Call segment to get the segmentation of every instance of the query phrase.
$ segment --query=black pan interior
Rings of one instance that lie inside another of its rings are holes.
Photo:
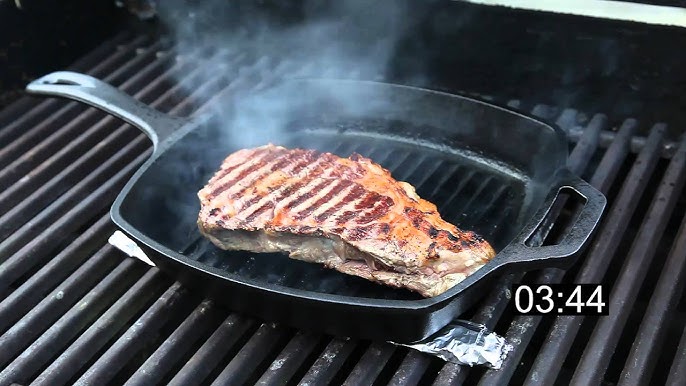
[[[284,255],[221,251],[199,235],[196,224],[199,205],[196,193],[216,170],[225,156],[238,149],[272,143],[289,147],[313,148],[346,157],[355,152],[372,159],[391,171],[395,178],[412,183],[420,196],[435,203],[443,217],[459,227],[478,232],[499,251],[509,243],[535,211],[548,190],[548,183],[561,159],[553,136],[547,149],[552,155],[537,155],[538,159],[548,158],[546,162],[534,165],[526,162],[524,155],[512,151],[512,146],[527,147],[527,132],[517,132],[518,126],[536,130],[546,130],[545,126],[502,110],[475,110],[461,113],[493,120],[488,114],[502,114],[511,131],[509,140],[499,145],[477,146],[481,142],[487,142],[488,136],[484,134],[470,144],[459,131],[461,120],[455,111],[444,111],[444,117],[431,116],[424,120],[398,113],[396,96],[392,101],[394,107],[391,113],[382,109],[360,113],[341,111],[334,102],[303,110],[295,107],[276,136],[270,129],[262,133],[256,128],[227,127],[226,115],[211,120],[186,135],[158,158],[134,185],[122,203],[121,216],[138,230],[158,243],[201,263],[220,269],[231,277],[323,293],[382,299],[419,299],[418,295],[408,291],[393,289],[312,264],[290,259]],[[504,148],[508,151],[493,152],[488,147]],[[478,130],[470,119],[470,131]],[[508,158],[508,153],[516,153],[517,159]],[[313,100],[321,102],[326,97],[319,96]]]

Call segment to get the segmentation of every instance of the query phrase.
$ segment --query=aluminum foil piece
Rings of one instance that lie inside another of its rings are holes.
[[[391,342],[397,345],[411,348],[440,358],[446,361],[469,366],[482,365],[495,369],[499,369],[507,355],[513,348],[504,338],[487,329],[484,325],[464,320],[455,320],[448,325],[431,336],[419,342],[408,344],[402,344]]]
[[[152,266],[156,266],[140,248],[137,244],[121,231],[117,230],[109,238],[107,242],[119,250],[131,257],[134,257],[142,261],[147,264]]]

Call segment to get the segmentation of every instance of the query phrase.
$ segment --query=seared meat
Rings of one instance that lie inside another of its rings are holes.
[[[245,250],[257,252],[287,252],[293,258],[320,263],[344,273],[355,275],[391,286],[407,288],[429,297],[443,293],[489,261],[496,254],[490,245],[475,233],[461,230],[441,218],[435,205],[419,197],[411,185],[393,179],[389,171],[372,161],[357,154],[345,159],[329,153],[267,145],[261,147],[237,151],[226,158],[218,171],[198,194],[201,204],[198,224],[201,232],[220,248],[228,250]]]

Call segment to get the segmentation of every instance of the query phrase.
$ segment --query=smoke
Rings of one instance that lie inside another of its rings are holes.
[[[384,79],[398,41],[411,27],[410,7],[403,1],[368,1],[348,0],[331,2],[307,1],[302,3],[234,2],[223,1],[195,2],[177,0],[158,4],[160,19],[174,38],[176,51],[182,59],[192,61],[192,81],[188,81],[189,73],[181,73],[178,81],[187,85],[186,92],[201,100],[209,99],[221,90],[221,102],[212,105],[211,113],[222,126],[222,139],[233,148],[251,147],[271,142],[277,144],[282,143],[295,110],[302,112],[301,106],[307,96],[292,88],[278,89],[271,88],[282,79],[303,78],[325,78],[379,80]],[[345,105],[340,107],[346,110],[358,111],[369,108],[369,101],[338,95]],[[341,90],[329,90],[333,94],[340,94]]]
[[[327,145],[343,138],[336,134],[312,136],[306,129],[321,127],[311,119],[335,120],[341,116],[371,116],[383,120],[382,111],[390,115],[409,106],[392,103],[393,95],[382,95],[373,87],[360,87],[349,82],[323,83],[310,87],[294,81],[280,84],[282,79],[308,78],[384,80],[398,42],[405,33],[411,32],[415,15],[410,14],[408,4],[402,1],[315,1],[294,5],[289,2],[226,1],[194,2],[186,0],[171,0],[158,3],[158,17],[173,39],[178,59],[168,74],[173,74],[175,82],[195,105],[203,105],[200,115],[212,117],[210,122],[189,132],[150,167],[129,195],[123,207],[123,217],[154,240],[177,251],[187,251],[200,236],[196,223],[199,207],[197,193],[219,167],[225,157],[236,150],[270,143],[332,151]],[[185,107],[171,112],[183,116]]]

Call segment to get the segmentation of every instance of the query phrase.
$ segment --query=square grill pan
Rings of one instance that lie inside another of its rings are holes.
[[[559,129],[513,111],[464,97],[411,87],[372,82],[319,79],[292,79],[242,99],[222,94],[212,108],[189,120],[165,115],[90,76],[69,72],[57,72],[40,78],[27,86],[29,92],[70,98],[88,103],[139,127],[150,136],[156,151],[132,178],[113,204],[111,215],[116,224],[133,237],[159,267],[188,286],[209,295],[229,308],[298,327],[340,335],[405,342],[420,340],[441,328],[478,300],[493,280],[503,273],[545,267],[569,267],[598,222],[605,206],[605,196],[566,169],[567,147],[565,136]],[[437,297],[424,299],[409,291],[394,289],[281,255],[219,250],[201,236],[196,225],[199,203],[196,195],[227,155],[236,150],[269,143],[328,151],[344,157],[356,151],[390,169],[394,177],[414,185],[420,196],[436,204],[443,218],[461,228],[476,231],[492,244],[498,254],[493,260],[453,288]],[[585,202],[568,233],[558,245],[536,246],[532,236],[547,220],[551,209],[563,191]]]

